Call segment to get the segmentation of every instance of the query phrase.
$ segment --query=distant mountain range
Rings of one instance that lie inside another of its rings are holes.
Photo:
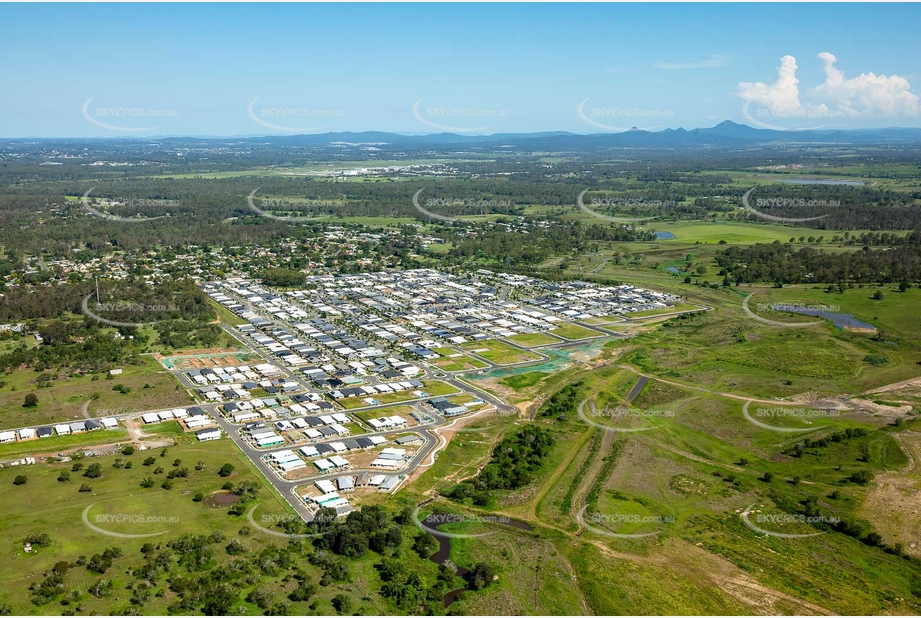
[[[619,148],[677,148],[710,146],[739,147],[775,143],[856,143],[921,142],[921,128],[895,128],[848,130],[822,130],[786,131],[755,128],[727,120],[711,128],[685,129],[669,129],[653,132],[634,128],[627,132],[585,135],[566,132],[523,133],[502,133],[491,135],[477,136],[446,133],[413,136],[382,132],[346,132],[309,135],[275,136],[243,139],[250,141],[283,145],[319,145],[339,142],[352,143],[383,143],[393,146],[415,146],[462,145],[500,147],[504,146],[530,149],[575,150],[610,147]]]
[[[382,149],[407,148],[411,149],[462,146],[517,149],[576,150],[612,148],[653,148],[747,147],[792,144],[888,144],[921,142],[921,128],[895,128],[840,130],[781,130],[759,129],[727,120],[711,128],[685,129],[668,129],[653,132],[634,128],[626,132],[585,135],[567,132],[503,133],[488,135],[464,135],[453,133],[414,135],[374,131],[312,134],[230,137],[129,137],[66,139],[20,139],[0,140],[7,142],[125,142],[150,141],[167,144],[245,143],[284,146],[375,145]]]

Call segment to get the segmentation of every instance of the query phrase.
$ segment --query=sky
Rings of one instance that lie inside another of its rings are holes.
[[[588,133],[707,127],[729,120],[767,129],[921,126],[921,5],[904,4],[105,4],[1,4],[0,54],[0,137],[248,136],[371,130],[416,134],[450,132],[473,135],[549,131]]]

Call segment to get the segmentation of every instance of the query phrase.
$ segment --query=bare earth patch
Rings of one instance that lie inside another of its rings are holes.
[[[892,436],[899,442],[909,459],[909,465],[902,470],[878,474],[860,511],[861,516],[870,519],[888,543],[903,543],[905,553],[915,556],[921,556],[921,477],[921,470],[917,467],[921,456],[921,433],[906,431]]]
[[[231,506],[239,501],[240,497],[225,491],[219,491],[210,495],[205,498],[205,503],[209,506],[217,508],[222,508]]]

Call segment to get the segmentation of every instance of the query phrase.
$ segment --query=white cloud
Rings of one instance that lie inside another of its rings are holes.
[[[815,102],[802,102],[800,97],[796,58],[790,55],[781,58],[777,79],[773,84],[739,82],[737,95],[746,103],[744,109],[747,118],[748,105],[753,103],[762,106],[761,114],[784,118],[807,117],[851,117],[875,115],[882,116],[912,116],[921,113],[918,96],[910,92],[910,85],[907,80],[896,75],[888,77],[871,73],[865,73],[847,80],[843,72],[835,67],[836,57],[826,51],[817,55],[825,64],[825,82],[810,91],[810,97]]]
[[[653,65],[656,69],[673,70],[711,68],[715,68],[723,66],[728,62],[728,57],[721,55],[710,55],[707,59],[700,62],[692,63],[664,63],[658,62]]]
[[[898,116],[917,116],[921,110],[918,96],[910,92],[911,85],[906,79],[897,75],[885,76],[872,73],[863,73],[851,79],[846,79],[843,72],[836,68],[837,59],[832,53],[824,52],[818,55],[825,65],[825,82],[813,90],[812,94],[817,98],[828,100],[840,114],[852,117],[863,115]]]

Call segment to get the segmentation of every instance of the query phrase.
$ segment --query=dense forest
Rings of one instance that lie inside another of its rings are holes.
[[[915,232],[908,236],[904,243],[889,249],[872,249],[866,245],[862,250],[843,253],[830,253],[809,247],[797,248],[789,244],[776,243],[729,247],[717,255],[716,260],[727,276],[737,283],[767,282],[786,283],[873,283],[916,282],[921,281],[921,233]]]

